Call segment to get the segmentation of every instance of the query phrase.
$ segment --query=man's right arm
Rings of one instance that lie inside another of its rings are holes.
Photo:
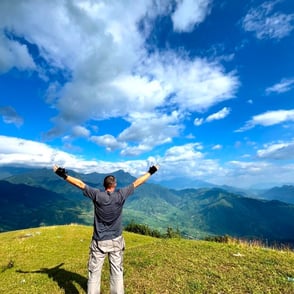
[[[78,187],[79,189],[84,190],[86,185],[84,182],[77,178],[67,175],[65,169],[57,166],[58,165],[54,165],[53,170],[57,175],[61,177],[66,181],[74,186]]]
[[[78,187],[79,189],[84,190],[86,185],[84,182],[79,179],[68,175],[66,179],[66,181],[74,186]]]

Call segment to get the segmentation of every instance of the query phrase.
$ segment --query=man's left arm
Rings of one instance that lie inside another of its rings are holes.
[[[159,168],[158,164],[157,166],[153,165],[153,166],[149,168],[148,172],[143,175],[142,176],[138,178],[133,182],[134,188],[136,188],[146,182],[151,176],[152,175],[159,169]]]

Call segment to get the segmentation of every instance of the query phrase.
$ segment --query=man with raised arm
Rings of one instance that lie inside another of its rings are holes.
[[[88,294],[100,294],[101,274],[105,257],[108,256],[110,267],[110,288],[111,294],[124,294],[123,271],[123,254],[125,247],[125,242],[122,233],[122,210],[126,199],[133,193],[136,188],[148,180],[150,176],[158,170],[159,166],[154,166],[150,167],[147,173],[137,178],[134,182],[127,186],[120,189],[116,190],[116,178],[111,175],[106,176],[103,183],[105,190],[103,191],[89,186],[79,179],[68,175],[64,168],[55,165],[53,169],[55,173],[66,181],[82,190],[84,195],[92,200],[94,207],[94,224],[92,240],[90,246],[88,266]]]

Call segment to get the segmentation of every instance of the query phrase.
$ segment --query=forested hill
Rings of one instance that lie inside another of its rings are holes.
[[[135,193],[127,200],[124,210],[124,225],[133,220],[138,223],[146,224],[152,228],[164,231],[169,227],[179,230],[183,236],[194,238],[201,238],[208,235],[228,235],[245,238],[258,238],[283,242],[293,241],[294,231],[294,205],[280,201],[256,199],[250,198],[218,188],[206,188],[178,190],[169,189],[162,186],[151,183],[147,183],[137,189]],[[55,175],[51,170],[40,169],[26,171],[4,178],[0,183],[0,231],[6,231],[48,225],[76,223],[85,224],[92,224],[93,210],[91,201],[85,198],[80,190],[70,185]],[[105,175],[95,173],[86,175],[72,172],[69,173],[80,178],[88,184],[102,188],[102,182]],[[113,173],[117,178],[119,188],[135,180],[131,175],[122,171],[118,171]]]
[[[260,196],[261,197],[268,200],[274,200],[278,199],[281,201],[288,203],[294,204],[294,186],[292,185],[284,185],[280,187],[274,187],[261,193]]]

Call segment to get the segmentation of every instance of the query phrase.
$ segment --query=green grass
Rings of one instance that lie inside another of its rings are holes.
[[[272,294],[281,293],[289,294],[294,293],[294,252],[289,250],[276,250],[243,244],[228,244],[203,241],[195,241],[180,239],[159,239],[125,232],[126,246],[124,266],[125,270],[125,292],[142,294],[179,293],[223,294],[232,293]],[[85,293],[87,278],[87,269],[88,249],[93,229],[89,226],[71,225],[38,228],[2,233],[0,235],[0,293],[37,293],[43,294],[68,293],[66,294]],[[102,293],[109,293],[109,264],[105,262],[102,277]]]

